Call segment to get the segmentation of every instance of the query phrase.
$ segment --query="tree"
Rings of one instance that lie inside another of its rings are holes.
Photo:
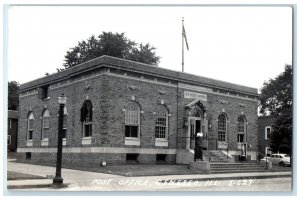
[[[273,150],[287,153],[291,153],[292,129],[292,69],[292,65],[285,65],[285,71],[279,75],[274,79],[270,79],[268,82],[264,82],[263,86],[261,90],[260,105],[260,113],[264,115],[270,115],[275,119],[275,123],[272,127],[273,129],[270,141],[270,145]]]
[[[156,56],[154,47],[147,43],[146,45],[140,44],[139,45],[133,41],[127,38],[124,33],[118,34],[120,33],[104,32],[96,38],[94,35],[85,41],[78,42],[78,45],[72,48],[66,53],[64,67],[67,68],[72,67],[79,64],[103,55],[107,55],[130,60],[156,65],[159,63],[160,57]]]
[[[19,100],[19,87],[20,87],[19,83],[15,81],[10,81],[12,82],[8,82],[8,109],[11,110],[18,110]]]

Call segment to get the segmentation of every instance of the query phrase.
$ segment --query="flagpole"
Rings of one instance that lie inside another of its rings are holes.
[[[184,23],[184,19],[182,16],[182,72],[184,72],[184,42],[183,29]]]

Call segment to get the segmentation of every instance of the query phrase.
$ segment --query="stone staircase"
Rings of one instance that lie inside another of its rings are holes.
[[[231,156],[227,156],[226,154],[221,151],[215,150],[211,150],[207,151],[208,150],[204,151],[203,152],[203,160],[208,161],[212,163],[216,163],[215,162],[219,163],[223,163],[232,162],[232,160]]]
[[[208,161],[212,163],[219,163],[226,162],[224,163],[232,162],[232,157],[230,156],[228,156],[220,150],[204,150],[203,153],[203,159],[204,161]],[[188,164],[193,161],[194,161],[194,150],[192,149],[183,149],[181,150],[177,150],[176,158],[177,164]]]
[[[259,163],[255,162],[235,162],[231,163],[211,163],[210,168],[210,172],[211,174],[218,173],[237,173],[254,172],[262,172],[267,171],[263,165],[262,167]]]
[[[238,162],[234,161],[232,157],[229,155],[227,156],[226,152],[219,150],[206,150],[204,151],[203,152],[203,160],[205,161],[209,161],[210,163],[210,172],[211,174],[218,173],[235,173],[256,172],[262,172],[267,171],[264,166],[262,166],[258,163],[255,161],[244,161]],[[185,150],[178,151],[177,154],[177,160],[178,164],[189,164],[194,158],[194,151],[191,149],[183,149]]]

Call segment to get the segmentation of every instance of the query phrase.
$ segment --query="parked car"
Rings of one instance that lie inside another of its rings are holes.
[[[267,159],[272,162],[272,164],[283,166],[290,166],[290,156],[287,154],[275,153],[277,154],[271,154],[271,156]]]
[[[270,157],[264,157],[259,161],[262,162],[266,162],[266,158],[268,161]]]

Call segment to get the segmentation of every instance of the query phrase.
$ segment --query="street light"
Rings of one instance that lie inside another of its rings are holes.
[[[62,154],[62,143],[63,125],[64,107],[66,103],[67,99],[67,98],[64,94],[60,94],[62,95],[58,97],[59,109],[58,128],[58,138],[57,153],[56,172],[56,174],[53,180],[53,184],[55,185],[59,185],[63,183],[63,179],[61,176],[61,172]]]

